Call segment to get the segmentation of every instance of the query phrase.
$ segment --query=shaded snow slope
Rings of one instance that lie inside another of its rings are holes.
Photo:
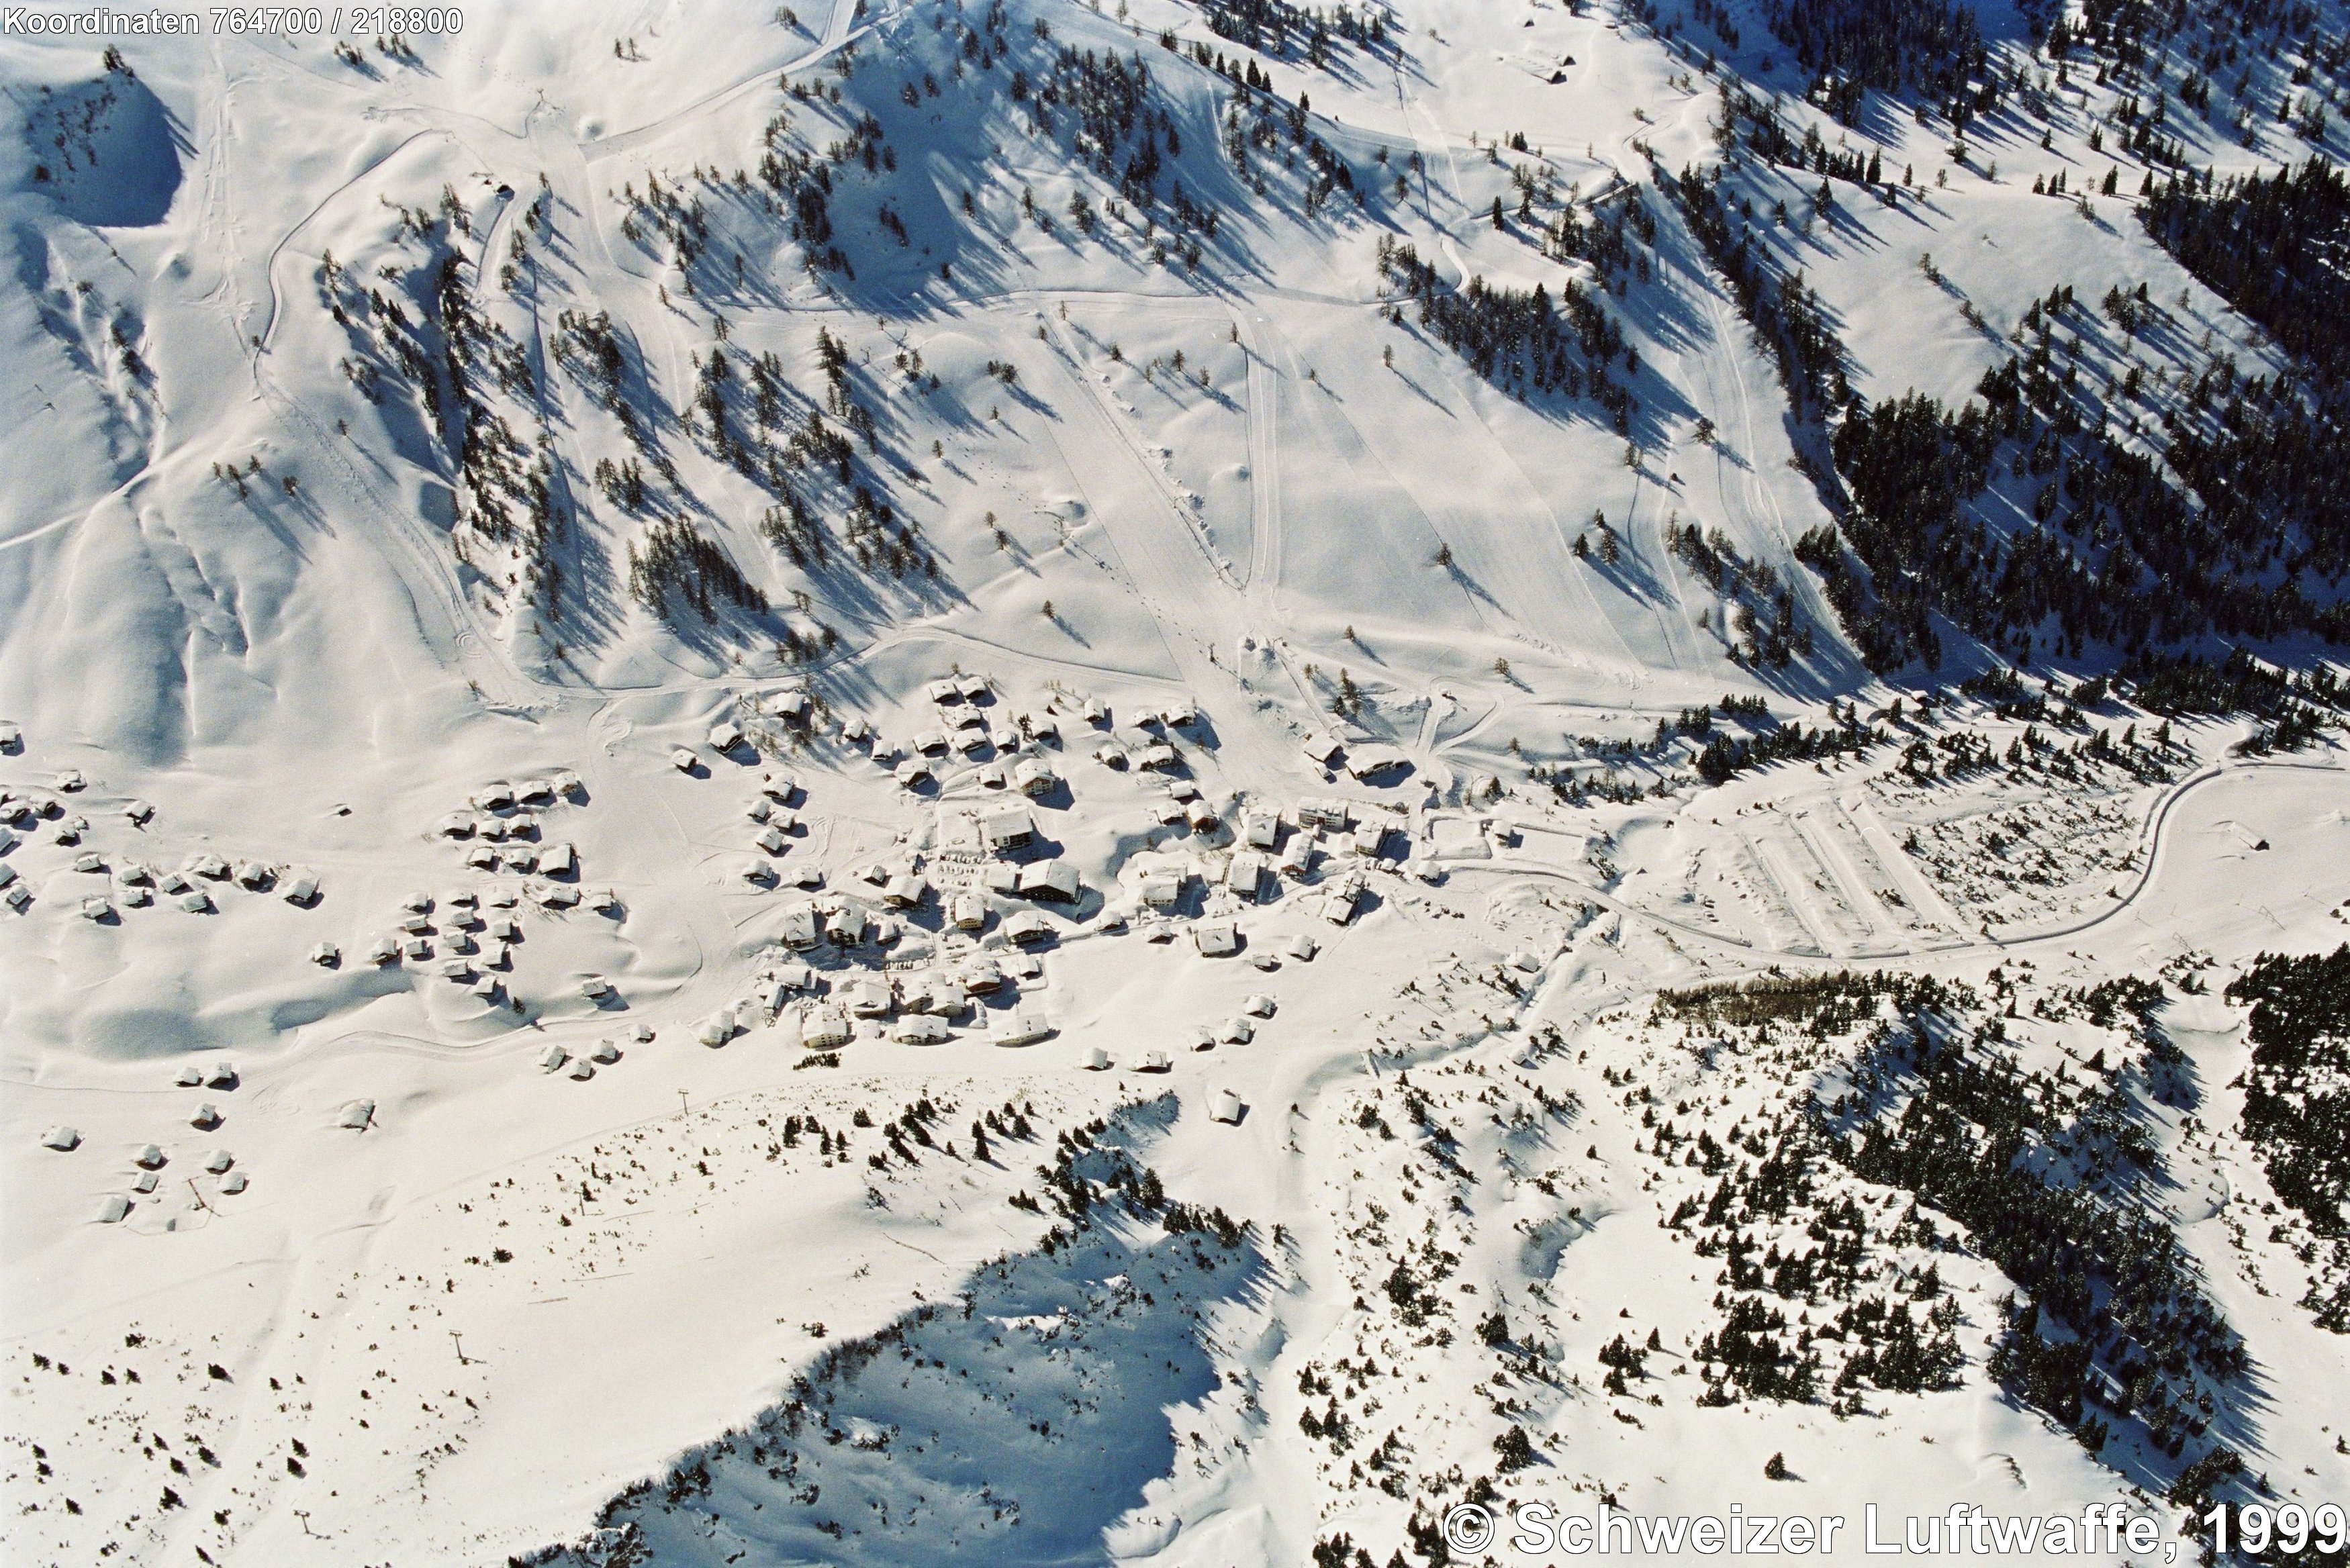
[[[1430,0],[1350,9],[1323,47],[1239,37],[1278,3],[805,0],[799,7],[511,3],[444,36],[0,42],[0,1220],[5,1555],[35,1563],[1129,1562],[1159,1565],[1431,1561],[1441,1509],[1471,1495],[1679,1511],[2140,1507],[2239,1454],[2230,1498],[2346,1500],[2344,1345],[2314,1319],[2349,1273],[2338,1240],[2281,1207],[2238,1123],[2248,1042],[2225,983],[2262,951],[2327,951],[2350,935],[2340,696],[2315,646],[2269,646],[2301,679],[2137,674],[2030,628],[2023,671],[1939,618],[1943,662],[1872,676],[1798,540],[1844,522],[1825,401],[1790,382],[1669,181],[1717,165],[1759,267],[1806,281],[1859,399],[1969,398],[2054,287],[2078,294],[2050,348],[2142,447],[2218,355],[2272,377],[2286,358],[2141,232],[2123,81],[2047,75],[2021,11],[1982,17],[2017,86],[1965,144],[1881,91],[1837,123],[1761,7]],[[1897,1182],[1819,1128],[1927,1095],[1925,1040],[2034,1080],[2017,1160],[2137,1215],[2215,1314],[2220,1376],[2131,1363],[2188,1314],[2150,1309],[2069,1376],[2023,1376],[2002,1295],[2052,1293],[1934,1165]],[[2330,148],[2274,117],[2293,63],[2218,69],[2220,110],[2165,109],[2184,157],[2227,172]],[[1990,539],[2101,548],[2017,443],[1974,504]],[[1724,148],[1730,88],[1887,171],[1875,187]]]

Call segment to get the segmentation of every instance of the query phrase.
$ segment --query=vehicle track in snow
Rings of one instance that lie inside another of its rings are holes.
[[[1077,395],[1064,401],[1069,429],[1052,435],[1115,551],[1122,574],[1154,618],[1165,647],[1193,697],[1215,711],[1224,762],[1246,761],[1248,776],[1265,784],[1286,774],[1286,746],[1274,742],[1248,691],[1235,691],[1241,673],[1224,659],[1236,659],[1242,639],[1253,634],[1243,591],[1140,442],[1120,417],[1065,325],[1048,316],[1045,322],[1058,352],[1054,360]],[[1103,453],[1123,453],[1124,461],[1102,462]]]
[[[1554,878],[1590,904],[1737,956],[1758,969],[1784,961],[1814,965],[1827,961],[1863,969],[1891,968],[1929,958],[1984,956],[2075,940],[2082,935],[2138,913],[2165,860],[2174,851],[2168,833],[2177,808],[2188,795],[2218,780],[2254,777],[2289,770],[2331,773],[2350,781],[2350,766],[2265,760],[2207,763],[2171,787],[2153,806],[2139,832],[2140,864],[2136,880],[2100,911],[2066,923],[1994,936],[1960,937],[1949,940],[1908,941],[1891,947],[1843,955],[1765,945],[1715,929],[1683,922],[1599,888],[1560,866],[1521,857],[1506,864],[1472,862],[1452,868],[1458,873],[1509,874]]]
[[[1279,483],[1280,462],[1277,419],[1280,376],[1267,357],[1266,343],[1274,329],[1262,311],[1250,310],[1244,326],[1236,318],[1235,323],[1248,362],[1247,398],[1247,442],[1252,518],[1250,559],[1241,579],[1243,587],[1274,608],[1279,584],[1282,514]]]
[[[642,125],[580,143],[580,149],[590,164],[634,149],[682,124],[717,109],[769,80],[821,63],[844,47],[861,39],[903,12],[902,8],[882,15],[860,28],[854,26],[858,0],[834,0],[826,27],[815,45],[796,57],[763,67]]]

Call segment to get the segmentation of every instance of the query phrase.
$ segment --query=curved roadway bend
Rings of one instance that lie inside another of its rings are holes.
[[[1610,894],[1556,867],[1535,864],[1469,863],[1456,869],[1471,874],[1483,870],[1496,876],[1542,877],[1562,882],[1590,904],[1737,957],[1757,968],[1783,961],[1809,965],[1830,961],[1859,968],[1885,967],[1925,956],[2000,952],[2073,939],[2135,911],[2151,887],[2167,850],[2163,833],[2181,799],[2214,781],[2282,770],[2324,772],[2350,776],[2350,769],[2339,765],[2268,762],[2207,764],[2175,785],[2158,801],[2139,833],[2142,866],[2135,884],[2108,908],[2069,923],[2012,934],[1838,955],[1763,947],[1728,934],[1679,921]]]
[[[1198,696],[1210,699],[1238,680],[1214,650],[1233,650],[1250,629],[1249,600],[1268,608],[1278,584],[1280,518],[1277,410],[1279,374],[1269,358],[1271,326],[1262,313],[1251,313],[1244,325],[1250,362],[1248,407],[1253,518],[1251,558],[1239,572],[1224,567],[1092,379],[1064,328],[1054,323],[1066,371],[1087,394],[1070,402],[1072,424],[1088,427],[1094,451],[1124,448],[1129,462],[1070,467],[1113,498],[1095,507],[1131,584],[1155,617],[1181,677]],[[397,539],[422,629],[426,601],[436,602],[458,660],[496,698],[519,704],[560,690],[517,669],[485,638],[450,563],[432,543],[415,536],[414,520],[382,496],[294,395],[274,384],[264,352],[252,359],[256,392],[296,423],[342,477],[354,498],[390,524],[384,531]],[[584,204],[593,202],[589,162],[628,150],[785,70],[805,68],[873,31],[886,17],[856,26],[856,0],[835,0],[821,38],[782,67],[762,69],[642,126],[585,144],[551,130],[552,112],[533,112],[524,135]],[[1754,448],[1752,400],[1727,315],[1718,296],[1708,302],[1715,327],[1700,372],[1718,394],[1727,382],[1751,452]],[[1247,755],[1253,770],[1276,777],[1286,771],[1287,745],[1275,742],[1251,701],[1224,728],[1228,761]],[[1702,941],[1759,955],[1791,957],[1650,913],[1550,868],[1528,867],[1527,871],[1561,877],[1596,903]],[[1785,520],[1767,482],[1750,466],[1744,485],[1720,484],[1725,511],[1739,510],[1791,548]],[[1959,951],[1970,945],[2002,948],[2071,936],[2111,919],[2135,903],[2151,878],[2157,857],[2150,849],[2137,887],[2113,908],[2074,924],[2032,934],[1922,950]],[[282,295],[276,269],[287,245],[342,190],[338,189],[279,237],[264,269],[270,294],[264,347],[273,342]],[[2180,783],[2158,804],[2145,831],[2145,842],[2158,849],[2159,830],[2179,798],[2209,779],[2244,770],[2214,765]],[[598,272],[625,276],[592,219],[585,223]],[[1451,158],[1445,140],[1411,133],[1422,153],[1424,202],[1432,154]],[[1406,120],[1425,116],[1399,78],[1397,92]],[[474,126],[515,135],[472,116],[458,116]],[[384,155],[391,157],[418,138],[411,136]],[[1807,599],[1816,590],[1796,574]]]
[[[291,243],[327,207],[420,138],[436,134],[456,136],[452,128],[441,126],[421,130],[390,149],[330,192],[277,239],[263,266],[268,290],[267,317],[251,366],[256,395],[279,413],[336,472],[359,510],[375,515],[382,535],[395,542],[390,563],[409,591],[420,635],[460,667],[490,700],[515,707],[542,701],[563,687],[517,668],[485,631],[436,533],[383,495],[297,397],[276,383],[268,362],[285,297],[276,271]],[[546,136],[548,115],[534,110],[521,136],[473,116],[449,111],[469,126],[526,140],[545,157],[551,148],[567,153],[583,216],[592,211],[587,161],[621,151],[783,71],[805,68],[870,32],[879,22],[854,27],[857,0],[835,0],[824,34],[813,47],[779,67],[763,69],[654,121],[594,143],[586,157],[575,139]],[[602,268],[619,273],[592,217],[585,224]],[[233,226],[223,223],[220,237],[225,244],[233,239]]]
[[[890,18],[884,14],[861,27],[853,27],[858,0],[835,0],[823,34],[811,48],[788,61],[762,68],[640,126],[594,140],[581,149],[590,163],[639,146],[688,119],[715,108],[770,78],[816,65],[845,46],[866,36]]]

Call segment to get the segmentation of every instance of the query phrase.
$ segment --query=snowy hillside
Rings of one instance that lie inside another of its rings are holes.
[[[1848,1520],[1823,1556],[1860,1559],[1863,1517],[2146,1515],[2153,1544],[2097,1537],[2087,1555],[2342,1563],[2350,1485],[2349,509],[2342,472],[2350,15],[2325,5],[1886,5],[1879,0],[806,0],[794,6],[500,1],[373,30],[86,34],[55,5],[0,26],[0,208],[16,262],[0,296],[0,1544],[24,1563],[1418,1563],[1519,1560],[1509,1510]]]

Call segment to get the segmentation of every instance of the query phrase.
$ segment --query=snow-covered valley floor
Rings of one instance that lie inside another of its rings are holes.
[[[1796,539],[1832,524],[1812,424],[1659,175],[1708,157],[1734,78],[1801,91],[1758,7],[1699,5],[1720,57],[1651,8],[1457,0],[1355,8],[1322,47],[1244,49],[1180,0],[819,0],[788,8],[515,4],[471,7],[457,36],[121,39],[0,38],[0,188],[17,261],[0,300],[0,1552],[26,1564],[1129,1563],[1187,1567],[1443,1562],[1447,1509],[1530,1501],[1662,1515],[2147,1511],[2178,1554],[2198,1484],[2277,1507],[2350,1503],[2350,1339],[2321,1324],[2350,1255],[2280,1190],[2244,1127],[2249,1008],[2225,993],[2264,954],[2324,954],[2350,940],[2350,761],[2339,713],[2292,747],[2248,711],[2156,708],[2106,660],[2047,646],[2002,688],[2003,654],[1945,624],[1946,662],[1872,674]],[[2047,288],[2153,282],[2173,323],[2114,352],[2174,371],[2217,342],[2260,368],[2282,352],[2141,234],[2018,189],[2095,147],[2087,88],[2063,131],[1980,130],[2000,156],[1794,237],[1868,397],[1968,396]],[[1400,302],[1396,245],[1441,275],[1603,302],[1566,387],[1492,377]],[[1888,108],[1866,138],[1887,161],[1950,172],[1941,138]],[[2282,668],[2333,668],[2297,634],[2268,650]]]

